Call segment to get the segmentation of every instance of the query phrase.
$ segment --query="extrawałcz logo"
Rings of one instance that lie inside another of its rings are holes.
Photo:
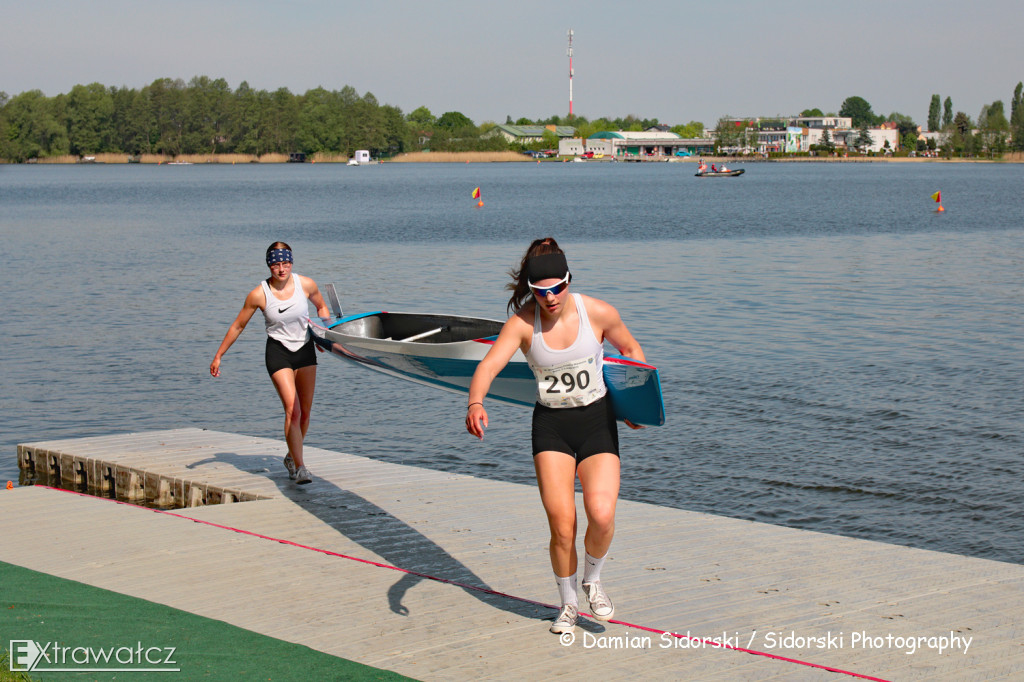
[[[38,642],[31,640],[9,640],[10,672],[180,672],[174,659],[176,647],[148,647],[139,642],[132,646],[91,647],[82,646],[72,647],[56,642]]]

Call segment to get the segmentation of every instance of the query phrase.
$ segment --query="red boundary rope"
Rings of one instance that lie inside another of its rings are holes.
[[[416,576],[465,589],[557,610],[557,606],[502,592],[431,575],[413,570],[344,554],[258,533],[192,517],[166,510],[144,507],[130,503],[98,497],[75,491],[40,485],[36,487],[68,493],[85,497],[91,497],[186,520],[196,523],[238,533],[335,557]],[[660,635],[667,635],[684,640],[698,641],[709,647],[727,649],[849,676],[875,682],[890,682],[883,678],[874,677],[838,668],[814,663],[747,648],[740,647],[623,621],[612,619],[607,622]]]

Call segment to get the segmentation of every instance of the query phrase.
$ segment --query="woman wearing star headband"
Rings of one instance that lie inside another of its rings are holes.
[[[603,381],[603,344],[606,340],[624,356],[645,362],[643,351],[621,319],[617,310],[606,302],[569,291],[571,278],[564,253],[553,238],[535,240],[526,251],[519,268],[511,272],[514,281],[506,286],[513,292],[508,307],[512,314],[472,377],[465,421],[468,432],[482,439],[489,420],[483,402],[493,380],[519,349],[524,353],[535,376],[538,388],[532,423],[532,450],[540,494],[550,528],[549,551],[562,606],[550,629],[554,634],[573,632],[578,616],[575,479],[580,478],[588,527],[584,538],[585,564],[582,586],[589,603],[590,613],[598,620],[607,621],[614,615],[614,606],[601,585],[600,574],[614,534],[614,520],[620,480],[619,446],[616,419]]]
[[[289,452],[283,461],[290,478],[303,485],[313,480],[303,460],[303,442],[308,428],[315,387],[317,359],[309,327],[308,301],[312,301],[320,318],[327,319],[330,313],[315,281],[292,272],[293,258],[291,247],[283,242],[276,242],[267,249],[266,260],[271,275],[248,294],[241,310],[229,328],[210,366],[212,377],[219,377],[222,357],[237,339],[257,309],[263,312],[268,336],[265,357],[267,369],[285,410],[285,437]]]

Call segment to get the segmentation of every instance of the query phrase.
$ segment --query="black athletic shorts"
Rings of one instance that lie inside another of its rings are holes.
[[[616,418],[609,397],[606,395],[593,403],[582,407],[562,408],[551,408],[535,403],[532,424],[532,444],[534,456],[541,452],[548,451],[564,452],[575,457],[578,463],[592,455],[607,452],[619,456],[619,444]]]
[[[298,351],[289,351],[280,341],[268,337],[266,346],[265,359],[268,373],[272,376],[277,371],[288,368],[295,370],[308,366],[317,364],[316,353],[313,340],[308,340]]]

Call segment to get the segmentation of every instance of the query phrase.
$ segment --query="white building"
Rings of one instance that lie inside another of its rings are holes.
[[[934,140],[936,149],[941,149],[947,142],[949,136],[948,133],[942,132],[935,132],[927,131],[918,133],[918,139],[927,142],[929,140]]]
[[[582,156],[586,151],[585,141],[581,138],[564,138],[559,140],[558,152],[559,156]]]
[[[899,147],[899,130],[894,127],[880,127],[878,128],[868,128],[867,132],[871,140],[870,144],[862,148],[866,152],[896,151]],[[859,148],[857,144],[860,136],[860,130],[835,131],[838,137],[842,137],[844,147],[848,150]]]
[[[787,120],[790,126],[816,129],[828,128],[847,129],[852,128],[852,118],[848,117],[834,116],[824,116],[820,117],[794,117]]]
[[[759,132],[757,151],[763,154],[777,152],[809,152],[812,146],[822,144],[827,129],[829,137],[837,152],[856,151],[861,130],[850,128],[801,127],[789,126],[782,130],[764,130]],[[863,150],[869,152],[897,151],[900,142],[898,129],[886,127],[867,129],[872,142]]]
[[[560,139],[559,154],[565,156],[579,155],[588,152],[613,156],[622,160],[667,160],[672,157],[690,154],[710,153],[714,143],[712,139],[685,139],[672,132],[656,130],[646,131],[605,131],[599,132],[584,140],[579,138]]]

